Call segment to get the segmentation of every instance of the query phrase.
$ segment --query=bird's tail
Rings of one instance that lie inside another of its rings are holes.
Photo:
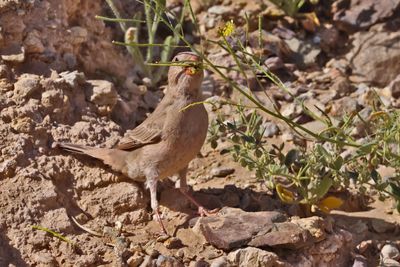
[[[57,142],[53,144],[53,148],[61,148],[67,151],[80,154],[87,154],[88,151],[93,148],[87,146],[74,144],[70,143],[59,143]]]
[[[118,149],[99,148],[82,145],[67,143],[61,143],[55,142],[52,147],[54,148],[58,147],[70,152],[87,155],[93,158],[99,159],[116,171],[125,172],[126,164],[125,159],[128,153],[127,151],[118,150]]]

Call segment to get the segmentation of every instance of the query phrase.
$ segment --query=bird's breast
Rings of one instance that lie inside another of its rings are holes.
[[[207,113],[203,105],[195,105],[183,111],[179,111],[179,114],[175,114],[175,120],[171,120],[170,123],[166,129],[164,138],[160,145],[163,149],[161,150],[163,155],[160,154],[159,171],[164,174],[161,176],[169,176],[174,174],[188,165],[188,164],[199,152],[206,138],[208,126],[208,118]]]

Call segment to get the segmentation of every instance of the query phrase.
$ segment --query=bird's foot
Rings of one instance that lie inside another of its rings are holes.
[[[155,210],[155,219],[159,224],[161,228],[161,232],[160,235],[162,235],[169,236],[167,232],[163,222],[162,221],[160,213],[158,210]]]
[[[212,216],[218,214],[218,213],[220,209],[216,208],[218,209],[209,210],[203,207],[204,206],[199,206],[198,209],[198,213],[201,217],[205,217]]]

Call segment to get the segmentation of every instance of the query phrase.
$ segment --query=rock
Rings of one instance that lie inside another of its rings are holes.
[[[300,252],[302,256],[297,263],[297,266],[348,266],[351,258],[351,252],[353,248],[353,238],[351,233],[347,231],[341,229],[337,229],[328,235],[327,235],[325,239],[319,242],[314,243],[312,246],[306,247]]]
[[[159,267],[182,267],[184,266],[181,262],[176,259],[172,257],[168,257],[161,255],[159,255],[158,259],[157,257],[156,266]]]
[[[396,227],[397,226],[393,223],[386,222],[385,220],[376,218],[371,220],[371,225],[374,231],[381,234],[394,231]]]
[[[276,57],[271,57],[267,58],[264,62],[264,64],[268,69],[268,70],[273,72],[283,68],[285,67],[284,64],[283,60],[281,58],[274,56]]]
[[[376,23],[392,16],[394,12],[400,5],[400,0],[383,0],[378,2],[374,0],[351,0],[349,6],[347,7],[337,9],[334,13],[333,19],[334,21],[340,29],[349,33],[366,29]]]
[[[41,221],[41,226],[52,230],[55,231],[63,233],[69,233],[73,232],[73,227],[69,218],[67,212],[65,208],[58,208],[60,209],[51,210],[46,213]]]
[[[267,137],[272,137],[278,134],[279,133],[279,129],[277,125],[275,123],[271,122],[265,122],[262,126],[265,130],[263,136],[269,138]]]
[[[308,245],[312,238],[309,232],[304,230],[295,223],[285,222],[286,218],[283,214],[275,211],[255,212],[246,212],[239,209],[231,208],[224,208],[218,217],[199,218],[194,226],[194,230],[205,237],[208,242],[219,249],[229,250],[247,245],[258,247],[272,246],[276,246],[288,248],[296,248]]]
[[[381,250],[381,255],[382,259],[388,259],[399,260],[400,258],[400,253],[397,247],[392,244],[386,244]]]
[[[281,114],[287,118],[293,119],[294,118],[298,116],[302,113],[302,109],[301,106],[300,106],[295,103],[290,103],[289,105],[282,107],[281,112]]]
[[[210,267],[228,267],[227,259],[224,255],[224,257],[220,257],[212,261]]]
[[[388,86],[389,89],[393,98],[400,98],[400,75],[398,75]]]
[[[225,177],[235,172],[235,170],[234,168],[224,167],[215,167],[211,169],[210,174],[211,176],[216,177]]]
[[[293,141],[295,137],[294,136],[291,132],[284,132],[281,136],[281,140],[284,142]]]
[[[262,42],[263,46],[261,51],[265,57],[276,57],[280,58],[284,61],[293,57],[293,49],[283,40],[277,36],[262,29],[261,34]],[[254,48],[259,46],[259,38],[260,34],[258,30],[250,33],[249,40],[250,46]]]
[[[303,68],[311,66],[316,64],[318,60],[317,59],[317,58],[321,52],[321,48],[317,45],[311,42],[301,40],[295,37],[293,37],[293,38],[285,40],[286,43],[289,47],[294,53],[292,57],[296,64],[299,68]]]
[[[253,237],[251,241],[246,244],[253,247],[263,247],[267,246],[272,247],[281,247],[293,249],[298,249],[304,246],[310,245],[311,237],[310,233],[302,228],[298,225],[293,223],[287,222],[278,223],[271,229],[267,232],[258,233],[258,236]]]
[[[368,82],[382,87],[387,85],[397,77],[400,72],[400,64],[398,64],[400,57],[400,42],[398,42],[400,35],[400,31],[392,32],[387,32],[383,30],[375,32],[361,32],[354,34],[353,48],[346,56],[349,62],[351,62],[350,66],[352,70],[352,76],[350,76],[351,81],[357,82]]]
[[[340,35],[339,31],[332,25],[324,25],[324,27],[322,27],[318,33],[318,35],[320,39],[320,45],[323,51],[327,53],[329,53],[340,45],[339,39]]]
[[[144,86],[149,87],[153,86],[152,85],[152,80],[150,78],[146,77],[145,76],[142,80]]]
[[[364,256],[360,255],[356,255],[353,263],[352,267],[368,267],[368,261]]]
[[[26,99],[37,93],[41,90],[40,80],[39,76],[31,74],[24,74],[26,75],[22,75],[14,85],[14,97],[19,100]]]
[[[97,105],[111,105],[111,106],[115,105],[117,101],[118,95],[113,84],[113,83],[110,82],[105,80],[88,80],[87,82],[92,85],[92,87],[90,91],[90,101],[96,104]]]
[[[128,266],[131,267],[138,267],[144,260],[144,256],[142,255],[137,254],[139,253],[135,253],[134,255],[130,257],[127,261]]]
[[[45,48],[39,37],[40,37],[40,33],[38,31],[34,30],[32,31],[30,31],[24,41],[24,46],[26,50],[26,53],[43,53],[45,49]]]
[[[152,260],[153,262],[153,260],[151,256],[147,255],[144,258],[143,262],[141,263],[140,267],[145,267],[152,266],[152,267],[156,264],[153,264]]]
[[[82,199],[81,205],[84,210],[94,217],[100,216],[114,216],[137,209],[147,207],[147,197],[139,186],[133,183],[121,182],[119,183],[114,183],[102,188],[97,188],[88,194],[82,194],[87,196]]]
[[[347,114],[348,115],[358,110],[359,108],[358,102],[354,98],[346,96],[333,102],[331,110],[331,115],[337,117],[342,117]]]
[[[65,80],[70,86],[74,88],[75,87],[79,85],[83,85],[86,81],[86,78],[84,73],[76,71],[72,71],[72,72],[67,71],[59,74],[59,76]]]
[[[388,259],[384,259],[382,263],[382,266],[389,267],[400,267],[400,263],[398,261],[391,259],[390,259],[386,258]]]
[[[231,12],[233,11],[231,7],[222,5],[214,5],[208,9],[208,12],[209,14],[222,15],[229,13],[233,13]]]
[[[11,128],[20,133],[31,133],[35,126],[35,123],[31,118],[27,117],[23,117],[21,118],[17,118],[11,122]]]
[[[53,267],[57,266],[57,263],[55,259],[50,253],[50,252],[45,251],[41,251],[39,252],[33,253],[33,259],[38,265],[39,266],[48,266]]]
[[[58,206],[57,198],[58,196],[56,192],[56,188],[52,182],[48,180],[44,180],[41,184],[41,190],[35,193],[33,200],[34,201],[39,203],[42,210],[45,211],[52,209],[56,209]]]
[[[313,236],[315,241],[319,242],[325,239],[327,235],[327,232],[332,232],[332,222],[327,219],[324,219],[320,217],[314,216],[312,217],[294,219],[290,222],[292,222],[298,225],[303,229],[306,229]]]
[[[339,97],[342,97],[348,95],[354,91],[352,86],[349,81],[346,77],[340,77],[335,79],[333,84],[332,84],[330,89],[334,91]]]
[[[182,245],[182,241],[179,238],[175,237],[171,237],[167,239],[164,243],[165,247],[169,249],[175,249],[180,248],[184,245]]]
[[[41,103],[44,107],[49,108],[55,108],[62,107],[67,108],[66,104],[64,107],[64,97],[62,92],[57,90],[48,90],[43,93],[41,99]],[[65,100],[67,100],[66,96],[65,95]]]
[[[10,177],[14,176],[16,167],[17,167],[17,161],[14,159],[7,159],[0,163],[0,176],[1,178]]]
[[[94,104],[98,106],[100,114],[103,115],[110,113],[116,104],[118,99],[118,95],[113,83],[105,80],[88,80],[87,82],[91,85],[87,92],[89,96],[89,101],[93,102]]]
[[[192,261],[189,265],[189,267],[210,267],[210,264],[204,260],[200,259],[201,260],[198,260],[194,262]]]
[[[275,253],[258,249],[259,248],[247,247],[249,248],[240,249],[229,253],[227,257],[228,261],[234,266],[246,266],[263,267],[280,266],[279,257]]]
[[[0,64],[0,79],[1,79],[5,78],[3,79],[9,80],[10,78],[10,67],[9,69],[8,65],[4,64]]]
[[[12,51],[8,53],[4,54],[1,55],[1,59],[7,62],[14,63],[20,63],[24,62],[25,58],[25,48],[19,46],[11,49]]]
[[[75,44],[80,44],[87,41],[88,36],[88,32],[85,28],[78,26],[76,26],[71,28],[67,31],[71,34],[71,43],[77,45]]]

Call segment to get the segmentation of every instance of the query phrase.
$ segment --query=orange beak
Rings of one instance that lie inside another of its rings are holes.
[[[185,73],[186,75],[190,75],[191,76],[196,74],[197,72],[197,70],[193,67],[186,67],[185,69]]]

